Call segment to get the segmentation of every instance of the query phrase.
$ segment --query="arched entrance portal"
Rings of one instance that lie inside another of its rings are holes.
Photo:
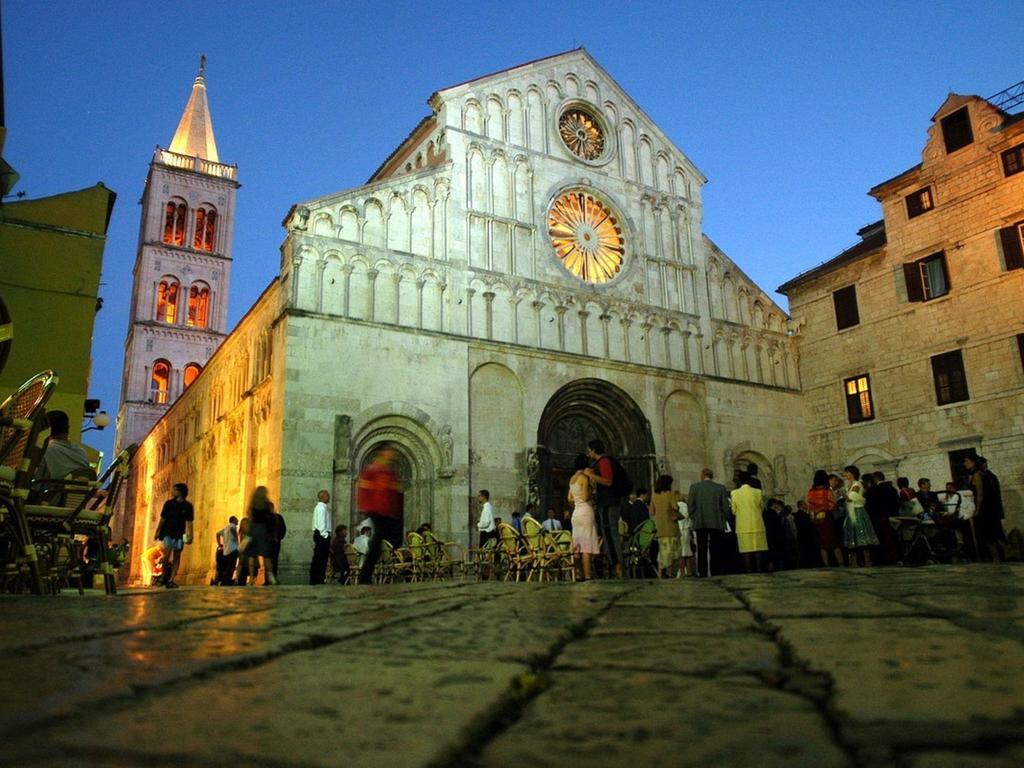
[[[539,423],[536,476],[529,479],[543,509],[554,507],[559,514],[568,508],[566,496],[575,456],[586,451],[587,443],[593,439],[601,439],[610,454],[616,457],[629,474],[635,487],[643,485],[650,487],[655,469],[655,449],[649,421],[637,404],[626,392],[609,382],[595,379],[583,379],[566,384],[552,396],[544,410]]]

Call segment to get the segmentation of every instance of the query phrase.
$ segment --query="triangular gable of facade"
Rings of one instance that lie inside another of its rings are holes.
[[[633,111],[641,124],[638,128],[639,133],[649,133],[675,153],[675,160],[700,179],[699,184],[707,183],[707,178],[684,153],[600,64],[582,47],[564,53],[542,58],[438,90],[429,100],[436,112],[442,104],[476,93],[486,96],[487,92],[504,81],[519,79],[534,72],[539,73],[576,62],[581,68],[571,74],[577,82],[580,96],[586,92],[588,82],[600,81],[610,89],[625,111]],[[592,70],[591,77],[581,77],[579,73],[588,67]],[[605,108],[603,97],[595,106]],[[543,78],[543,85],[547,84],[552,78]]]

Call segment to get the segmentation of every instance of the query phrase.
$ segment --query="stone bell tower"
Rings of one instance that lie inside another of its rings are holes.
[[[226,335],[234,218],[237,188],[237,166],[221,163],[216,144],[206,90],[204,55],[191,94],[168,149],[157,147],[152,158],[141,202],[141,222],[133,279],[133,291],[127,335],[115,450],[140,441],[175,400],[194,381]]]

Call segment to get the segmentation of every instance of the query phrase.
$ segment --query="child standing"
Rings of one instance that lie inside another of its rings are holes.
[[[692,537],[692,524],[685,498],[680,498],[677,502],[677,510],[680,516],[677,521],[680,537],[680,570],[679,577],[694,575]]]

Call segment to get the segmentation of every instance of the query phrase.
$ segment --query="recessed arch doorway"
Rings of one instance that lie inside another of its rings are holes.
[[[616,457],[629,474],[635,487],[651,484],[656,465],[654,444],[650,423],[643,411],[628,393],[612,383],[597,379],[579,379],[561,387],[551,398],[545,407],[538,426],[537,442],[538,476],[529,480],[543,509],[554,507],[559,514],[569,508],[566,498],[569,479],[572,475],[575,455],[586,452],[587,443],[593,439],[601,440],[610,454]]]

